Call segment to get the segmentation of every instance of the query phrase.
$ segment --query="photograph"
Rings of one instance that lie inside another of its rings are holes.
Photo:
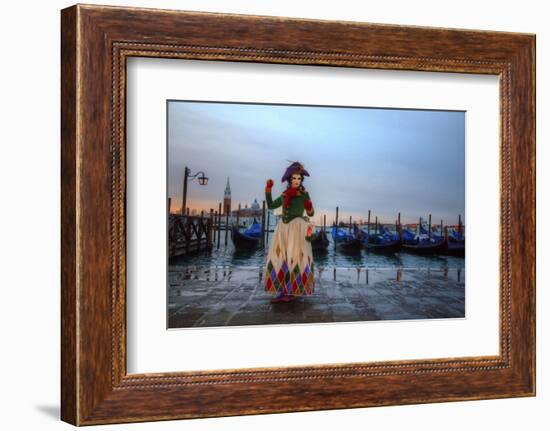
[[[466,240],[465,195],[465,111],[375,107],[308,105],[189,100],[166,100],[167,153],[167,329],[262,325],[329,324],[335,323],[421,319],[465,319],[465,244]]]

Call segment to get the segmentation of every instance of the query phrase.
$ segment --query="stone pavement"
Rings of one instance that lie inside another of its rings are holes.
[[[260,270],[256,268],[207,268],[169,267],[168,315],[168,329],[176,328],[309,323],[442,318],[465,318],[465,300],[464,269],[364,269],[349,268],[339,269],[317,268],[315,290],[313,296],[301,297],[290,303],[270,303],[272,295],[264,291]]]

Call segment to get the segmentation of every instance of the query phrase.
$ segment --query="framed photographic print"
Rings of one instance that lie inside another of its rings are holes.
[[[528,396],[535,396],[535,35],[198,12],[78,5],[62,10],[62,155],[62,420],[83,425]]]

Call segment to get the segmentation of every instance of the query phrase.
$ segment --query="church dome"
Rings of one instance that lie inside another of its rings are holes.
[[[251,209],[255,210],[259,210],[260,208],[260,206],[256,199],[254,199],[254,201],[251,206]]]

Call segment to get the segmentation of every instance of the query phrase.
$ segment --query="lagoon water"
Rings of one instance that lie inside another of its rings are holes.
[[[406,253],[398,253],[386,255],[368,252],[364,249],[355,254],[343,253],[335,248],[329,235],[330,244],[326,252],[314,252],[314,260],[318,267],[355,268],[396,268],[421,269],[464,268],[465,261],[464,257],[444,256],[422,256]],[[224,232],[221,233],[219,249],[215,243],[211,253],[202,253],[194,255],[177,257],[170,260],[170,266],[219,267],[261,267],[265,261],[267,250],[261,249],[249,251],[235,250],[229,233],[228,238],[228,244],[224,246]]]

